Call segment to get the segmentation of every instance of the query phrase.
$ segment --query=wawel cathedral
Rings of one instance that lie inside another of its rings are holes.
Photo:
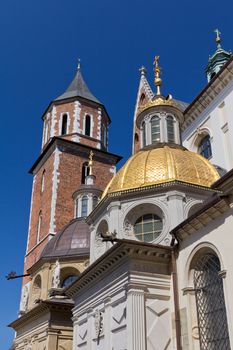
[[[221,47],[220,32],[216,30],[216,50],[209,60],[206,70],[207,84],[195,99],[189,104],[176,99],[172,95],[164,96],[162,84],[159,56],[154,59],[154,88],[148,83],[145,66],[140,69],[140,78],[133,121],[133,140],[132,155],[116,173],[116,166],[121,157],[108,151],[108,131],[111,120],[103,103],[93,95],[84,81],[79,63],[75,77],[65,92],[51,102],[42,117],[44,123],[41,152],[30,170],[33,180],[28,238],[25,259],[25,269],[18,317],[8,325],[16,331],[11,350],[225,350],[233,349],[233,92],[233,55]]]

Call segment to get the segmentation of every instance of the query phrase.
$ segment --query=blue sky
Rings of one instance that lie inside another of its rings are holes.
[[[63,92],[75,74],[78,56],[82,61],[82,73],[91,90],[105,105],[112,119],[110,134],[110,151],[123,155],[125,159],[130,155],[133,113],[139,78],[138,70],[143,63],[148,69],[148,78],[153,84],[153,58],[155,54],[161,56],[160,63],[163,73],[162,77],[164,82],[162,92],[171,94],[176,98],[190,103],[206,84],[204,69],[208,61],[208,56],[214,52],[215,46],[213,30],[218,27],[222,33],[222,44],[225,49],[233,49],[232,22],[233,2],[227,0],[220,2],[211,0],[181,1],[130,0],[126,1],[92,0],[42,0],[38,1],[24,0],[8,0],[1,3],[0,22],[0,49],[1,155],[1,199],[0,203],[1,215],[1,238],[0,291],[1,295],[0,334],[1,349],[8,349],[14,333],[5,326],[17,317],[21,280],[7,281],[4,276],[12,269],[22,274],[27,234],[32,178],[27,172],[40,152],[42,127],[41,116],[51,100]]]

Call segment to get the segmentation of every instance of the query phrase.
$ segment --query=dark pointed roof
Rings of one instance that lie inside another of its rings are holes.
[[[77,72],[73,80],[65,92],[54,100],[57,101],[73,97],[81,97],[94,102],[101,104],[101,103],[90,91],[85,82],[81,73],[81,70],[79,65],[77,71]]]

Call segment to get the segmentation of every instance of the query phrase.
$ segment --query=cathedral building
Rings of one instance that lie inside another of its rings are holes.
[[[27,249],[25,259],[25,277],[23,283],[19,317],[9,325],[15,329],[16,335],[12,349],[23,350],[164,350],[168,349],[187,350],[228,350],[233,348],[233,332],[232,323],[233,305],[231,294],[233,287],[233,265],[231,228],[233,224],[233,61],[232,55],[221,47],[220,32],[216,31],[217,51],[210,57],[206,70],[207,84],[194,101],[188,104],[162,93],[162,81],[158,55],[154,61],[154,74],[155,92],[147,80],[145,67],[140,68],[140,79],[133,122],[132,154],[119,171],[115,174],[116,165],[121,157],[108,152],[108,130],[110,119],[104,106],[89,90],[82,76],[79,63],[76,75],[67,90],[50,104],[43,116],[44,127],[41,153],[31,169],[33,185]]]

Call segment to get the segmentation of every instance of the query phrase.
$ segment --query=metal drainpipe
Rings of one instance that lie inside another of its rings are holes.
[[[175,322],[176,336],[176,340],[177,350],[182,350],[181,341],[181,326],[180,319],[179,304],[178,289],[177,274],[176,255],[175,255],[177,252],[177,246],[174,246],[172,252],[172,278],[173,282],[174,300]]]

